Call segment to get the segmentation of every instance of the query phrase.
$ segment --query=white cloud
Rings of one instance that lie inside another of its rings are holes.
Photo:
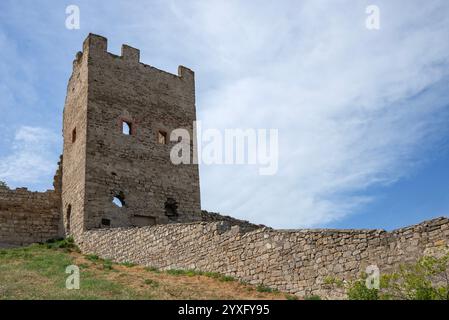
[[[60,137],[51,131],[40,127],[36,127],[22,126],[16,131],[12,145],[11,153],[1,158],[0,159],[0,180],[4,180],[11,186],[27,186],[34,183],[40,183],[44,180],[50,180],[55,172],[57,165],[53,160],[55,157],[54,151],[60,142]]]
[[[217,210],[277,227],[299,227],[320,225],[343,218],[374,199],[363,192],[370,186],[391,184],[408,174],[422,158],[427,146],[436,143],[439,135],[446,134],[444,121],[437,116],[449,104],[448,93],[434,87],[449,75],[448,41],[440,41],[449,35],[449,18],[441,14],[449,9],[448,4],[442,1],[406,3],[378,1],[381,9],[381,32],[370,31],[365,28],[365,5],[350,1],[326,2],[314,1],[284,2],[259,5],[234,1],[194,2],[191,6],[173,2],[172,8],[178,24],[183,24],[185,42],[176,44],[187,52],[194,52],[193,67],[197,72],[199,116],[204,126],[223,128],[244,127],[278,128],[281,141],[280,173],[273,177],[262,177],[247,167],[201,167],[203,206],[211,210]],[[199,86],[211,78],[215,80],[213,88],[203,89]],[[427,90],[423,96],[415,97]]]
[[[449,36],[449,2],[444,0],[404,1],[376,0],[381,16],[381,30],[371,32],[365,28],[366,8],[372,1],[339,0],[335,1],[306,0],[302,1],[222,1],[143,1],[132,6],[126,1],[104,6],[80,0],[82,31],[103,34],[109,38],[110,50],[116,49],[124,42],[141,49],[143,62],[175,73],[178,62],[196,71],[198,116],[204,128],[279,128],[280,158],[278,175],[270,177],[259,176],[253,167],[215,166],[201,168],[202,203],[205,208],[277,227],[300,227],[322,225],[350,215],[374,199],[365,192],[369,187],[394,183],[412,172],[417,164],[428,156],[428,150],[438,145],[439,139],[448,136],[447,118],[441,117],[441,112],[448,109],[449,91],[446,83],[449,76],[449,42],[444,40]],[[0,165],[0,178],[7,172],[9,177],[25,182],[39,177],[19,168],[39,168],[42,173],[47,168],[46,153],[16,136],[14,153],[8,159],[20,158],[23,165],[6,166],[4,157]],[[44,25],[37,29],[46,30]]]

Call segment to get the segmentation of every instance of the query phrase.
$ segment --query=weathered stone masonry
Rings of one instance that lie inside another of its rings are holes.
[[[170,160],[170,150],[177,141],[170,141],[170,133],[176,129],[185,129],[193,140],[193,124],[196,119],[194,73],[181,65],[177,75],[165,72],[140,62],[140,51],[123,44],[121,56],[107,52],[107,39],[91,33],[83,43],[83,51],[78,53],[73,64],[73,71],[67,89],[63,123],[64,149],[62,192],[63,217],[66,234],[78,235],[85,230],[96,228],[139,226],[181,222],[201,221],[199,174],[197,165],[174,165]],[[111,203],[114,197],[119,199],[124,206],[119,208]],[[129,128],[129,134],[123,134],[124,125]]]
[[[325,297],[339,297],[336,292],[331,292],[324,282],[327,276],[333,276],[343,279],[357,278],[367,265],[377,265],[382,273],[390,271],[400,264],[414,261],[425,254],[432,254],[437,250],[446,248],[449,244],[449,218],[439,218],[413,226],[389,232],[382,230],[276,230],[262,228],[244,233],[239,226],[233,226],[228,222],[200,223],[169,225],[139,228],[90,231],[84,233],[79,243],[84,252],[96,253],[102,257],[122,262],[127,261],[143,265],[166,269],[191,269],[218,272],[255,284],[262,284],[301,296],[316,294]]]
[[[49,239],[57,238],[60,231],[60,209],[57,204],[58,202],[58,196],[55,191],[39,192],[31,192],[24,188],[20,188],[13,190],[0,187],[0,244],[17,245],[24,245],[39,242],[43,242]]]
[[[30,192],[25,188],[13,190],[0,186],[0,245],[23,245],[35,242],[42,242],[65,235],[73,235],[83,252],[123,262],[127,261],[163,269],[192,269],[223,273],[254,284],[261,284],[302,296],[316,294],[325,297],[340,297],[329,290],[323,281],[329,276],[346,279],[355,278],[369,265],[376,265],[385,273],[403,263],[415,261],[420,257],[449,247],[449,219],[440,218],[390,232],[382,230],[276,230],[214,213],[201,211],[198,165],[174,165],[170,160],[170,151],[174,142],[169,139],[172,130],[182,128],[193,134],[193,123],[196,119],[194,72],[180,65],[177,76],[140,63],[138,50],[123,44],[121,57],[107,52],[107,39],[90,34],[83,44],[83,51],[77,54],[67,89],[63,118],[63,154],[54,181],[54,191]],[[114,196],[121,202],[122,207],[112,204]],[[128,127],[128,135],[122,131]]]

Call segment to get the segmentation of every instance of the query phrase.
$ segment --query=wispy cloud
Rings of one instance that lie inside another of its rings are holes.
[[[122,42],[141,49],[142,61],[175,73],[177,64],[184,64],[196,71],[198,116],[205,128],[278,128],[280,140],[279,175],[268,177],[259,176],[256,169],[249,167],[201,166],[202,203],[204,208],[225,213],[278,227],[298,227],[322,225],[349,216],[374,199],[367,190],[371,187],[392,184],[413,172],[419,163],[427,159],[443,138],[448,137],[449,71],[449,42],[445,41],[449,34],[449,4],[446,0],[373,1],[260,1],[256,4],[249,1],[136,1],[132,7],[127,0],[106,5],[80,0],[82,33],[95,32],[109,37],[110,50],[117,50]],[[13,155],[2,158],[0,174],[7,172],[10,179],[39,179],[37,174],[24,178],[21,171],[5,165],[5,160],[13,160],[15,155],[31,155],[24,149],[33,148],[15,135]],[[378,4],[381,14],[381,28],[378,32],[365,29],[366,5]],[[34,157],[24,156],[21,167],[37,167],[43,173],[48,153],[35,148],[32,152],[41,155],[39,163],[27,165]],[[61,29],[64,21],[62,16],[56,39],[71,39],[74,50],[79,50],[80,43],[73,44],[73,32]],[[32,18],[35,29],[51,31],[45,25],[51,22]],[[59,8],[51,16],[54,20],[65,12]],[[55,6],[48,1],[46,12]]]
[[[279,127],[281,143],[280,171],[276,177],[261,177],[248,168],[202,167],[203,205],[210,210],[216,209],[278,227],[314,226],[331,222],[351,214],[373,199],[366,191],[369,187],[390,184],[410,173],[423,158],[423,154],[436,144],[441,136],[447,135],[447,118],[441,118],[449,103],[447,80],[449,74],[448,43],[440,41],[449,34],[449,19],[440,13],[449,8],[446,3],[439,1],[404,6],[399,2],[380,1],[381,15],[381,31],[375,32],[365,29],[365,5],[347,1],[330,2],[314,1],[292,2],[255,7],[251,4],[234,1],[216,2],[172,3],[176,23],[184,24],[187,52],[195,52],[194,69],[198,71],[199,86],[210,78],[216,80],[214,88],[199,89],[199,114],[205,126],[222,128],[233,127]]]
[[[0,158],[0,180],[6,180],[10,186],[29,186],[30,184],[39,183],[44,179],[51,181],[52,176],[55,172],[57,164],[53,160],[55,157],[55,150],[59,145],[61,138],[45,128],[22,126],[15,133],[10,154]]]

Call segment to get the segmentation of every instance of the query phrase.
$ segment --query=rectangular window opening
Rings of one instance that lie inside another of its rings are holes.
[[[75,143],[76,141],[77,136],[76,135],[76,129],[75,127],[72,131],[72,143]]]
[[[163,131],[158,131],[158,143],[161,144],[167,144],[167,133]]]

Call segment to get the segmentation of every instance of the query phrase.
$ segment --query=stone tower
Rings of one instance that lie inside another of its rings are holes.
[[[193,123],[196,119],[194,73],[181,65],[176,76],[139,62],[140,51],[123,44],[121,57],[107,52],[107,39],[91,33],[83,43],[83,52],[77,53],[68,86],[63,118],[63,136],[64,140],[62,190],[63,222],[66,234],[78,234],[88,229],[142,226],[200,220],[200,191],[198,166],[194,164],[173,164],[170,160],[170,151],[178,141],[170,141],[170,134],[175,129],[186,129],[193,138]]]

